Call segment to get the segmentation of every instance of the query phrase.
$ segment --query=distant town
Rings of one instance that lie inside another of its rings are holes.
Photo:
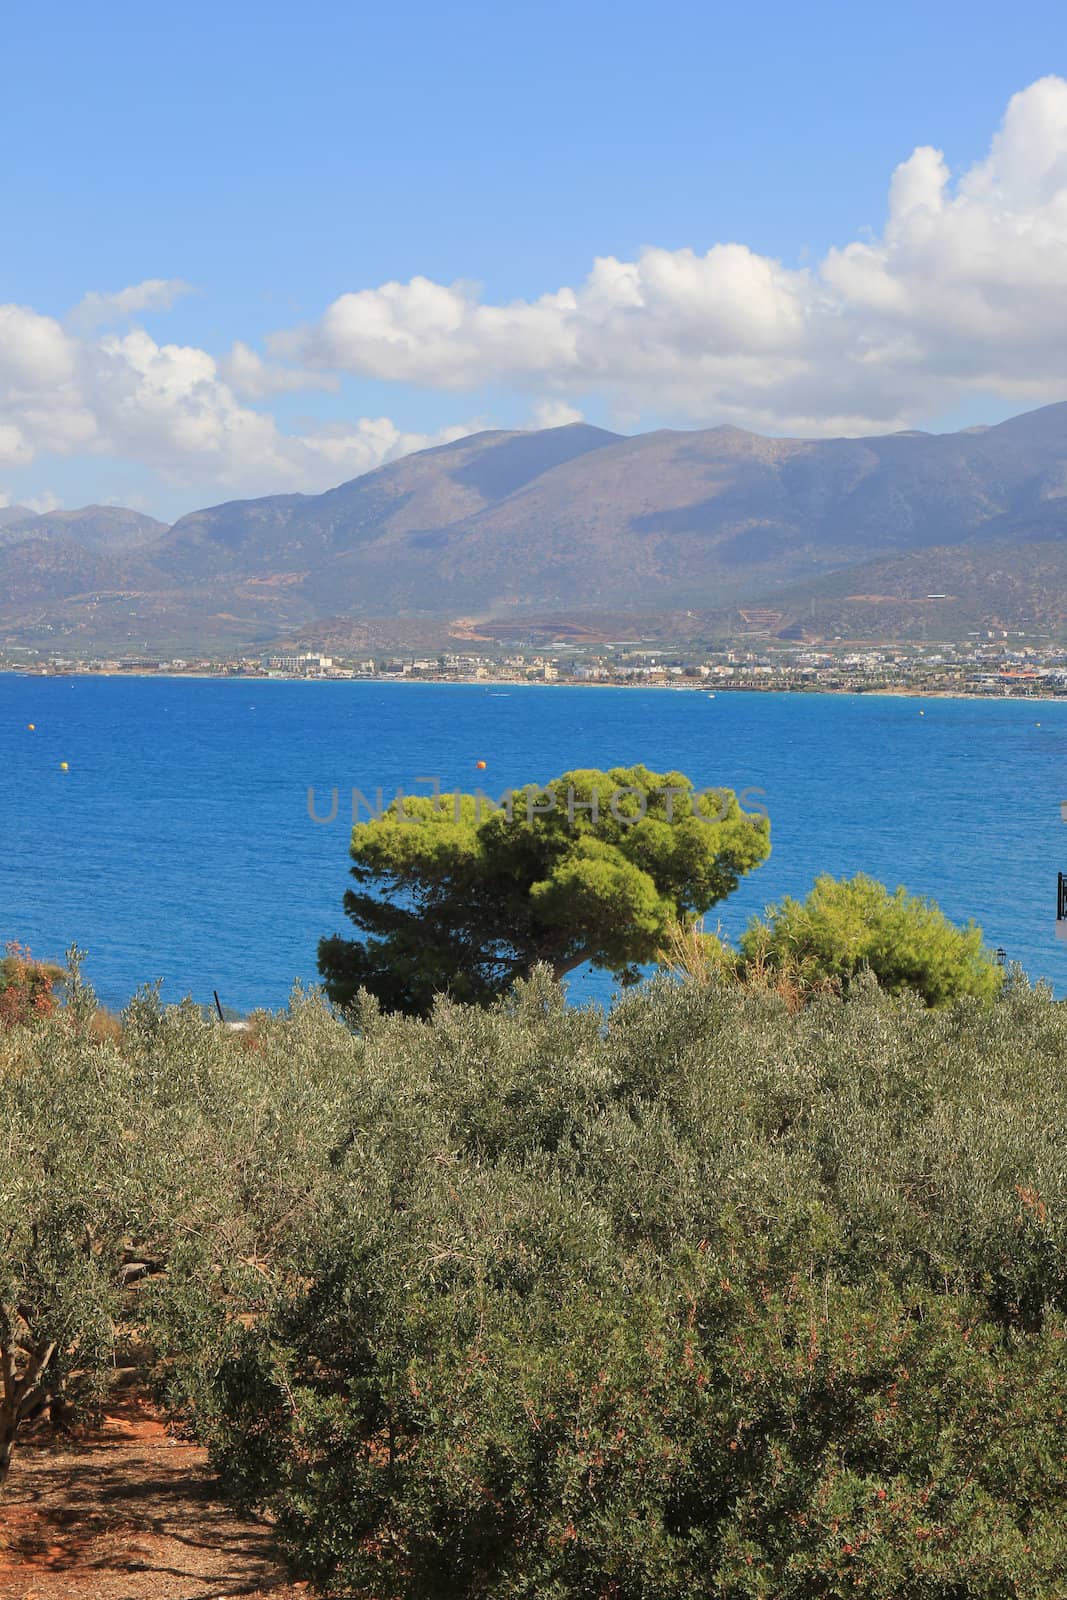
[[[767,641],[704,651],[639,648],[629,641],[610,646],[576,645],[567,641],[535,652],[333,655],[311,650],[220,659],[138,656],[78,660],[26,651],[0,652],[0,670],[33,675],[145,675],[324,681],[364,680],[664,687],[708,691],[738,690],[1039,697],[1067,696],[1067,647],[1011,646],[1010,639],[991,636],[983,640],[956,644],[881,646],[850,645],[786,647]]]

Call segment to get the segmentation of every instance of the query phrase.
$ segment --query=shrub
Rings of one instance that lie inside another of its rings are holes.
[[[776,994],[794,1013],[818,995],[840,994],[843,986],[840,978],[827,975],[809,955],[803,958],[790,955],[773,959],[767,958],[762,947],[757,947],[747,960],[724,939],[720,931],[713,934],[706,931],[700,921],[687,924],[675,923],[669,928],[667,941],[657,956],[658,963],[672,976],[686,983],[705,987],[726,981],[741,985],[750,990]]]
[[[870,877],[860,874],[842,881],[823,874],[803,903],[789,897],[767,909],[767,920],[753,919],[739,942],[744,969],[799,970],[808,983],[821,980],[846,981],[867,967],[891,994],[913,988],[931,1005],[941,1005],[965,995],[991,1000],[1004,978],[992,954],[984,946],[981,930],[972,923],[961,929],[950,922],[931,900],[911,895],[899,886],[893,894]]]
[[[161,1393],[208,1441],[228,1493],[271,1514],[295,1568],[331,1595],[511,1600],[582,1595],[671,1600],[686,1596],[975,1600],[1058,1595],[1067,1563],[1063,1421],[1067,1399],[1067,1011],[1014,980],[993,1005],[969,996],[931,1010],[917,994],[887,995],[869,973],[796,1009],[770,984],[652,982],[608,1013],[570,1008],[543,970],[489,1009],[440,1002],[426,1022],[383,1013],[364,996],[344,1028],[314,996],[296,995],[286,1015],[257,1018],[255,1049],[187,1006],[162,1009],[150,990],[135,998],[114,1041],[62,1014],[0,1035],[0,1203],[8,1228],[0,1260],[0,1302],[25,1308],[74,1404],[100,1392],[122,1346],[154,1372]]]
[[[328,1084],[346,1081],[358,1045],[318,1003],[298,1001],[291,1017],[262,1021],[259,1052],[188,1005],[162,1009],[152,988],[137,994],[118,1027],[100,1017],[76,953],[68,1005],[31,1028],[20,1025],[0,1038],[0,1482],[20,1431],[47,1411],[67,1422],[91,1413],[107,1390],[117,1360],[140,1367],[165,1386],[190,1350],[203,1357],[217,1331],[256,1305],[282,1220],[291,1241],[303,1216],[314,1213],[340,1125],[330,1117]],[[314,1081],[314,1104],[305,1098]]]
[[[29,950],[15,941],[6,946],[6,955],[0,962],[0,1028],[25,1025],[51,1015],[56,1006],[55,985],[63,976],[61,969],[34,960]]]
[[[151,1212],[151,1198],[144,1190],[142,1148],[134,1138],[138,1112],[127,1067],[112,1049],[78,1038],[63,1013],[5,1033],[0,1064],[0,1366],[4,1374],[0,1403],[0,1482],[6,1473],[18,1432],[49,1407],[72,1412],[92,1405],[102,1390],[112,1359],[124,1290],[131,1265],[129,1229]]]
[[[1067,1184],[1060,1151],[1067,1124],[1066,1023],[1047,997],[1014,989],[994,1008],[969,999],[935,1011],[860,981],[847,1001],[824,995],[795,1015],[773,990],[654,983],[604,1017],[563,1008],[557,988],[538,978],[489,1012],[441,1004],[428,1024],[363,1011],[342,1136],[323,1176],[314,1232],[299,1228],[273,1257],[270,1292],[189,1373],[224,1481],[243,1502],[269,1508],[298,1570],[331,1593],[410,1597],[611,1595],[673,1600],[683,1595],[927,1597],[1054,1594],[1067,1554],[1061,1507],[1067,1487],[1060,1430],[1067,1393]]]

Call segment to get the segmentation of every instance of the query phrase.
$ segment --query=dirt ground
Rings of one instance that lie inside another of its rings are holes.
[[[311,1600],[306,1584],[290,1584],[272,1546],[269,1526],[234,1516],[216,1499],[203,1449],[173,1437],[145,1403],[132,1400],[115,1409],[95,1432],[72,1442],[47,1435],[18,1445],[10,1476],[0,1495],[0,1600],[221,1600],[238,1595],[266,1600]]]

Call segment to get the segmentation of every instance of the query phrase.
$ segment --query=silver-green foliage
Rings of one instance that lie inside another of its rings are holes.
[[[235,1332],[198,1392],[224,1478],[244,1500],[270,1508],[298,1565],[332,1592],[404,1596],[747,1595],[995,1596],[1012,1591],[1051,1595],[1067,1560],[1061,1418],[1067,1399],[1067,1025],[1062,1008],[1016,985],[994,1008],[972,999],[935,1011],[860,979],[846,1002],[826,996],[794,1017],[772,993],[654,983],[608,1015],[570,1010],[541,976],[490,1011],[441,1004],[426,1024],[364,1009],[352,1064],[314,1230],[302,1225],[274,1259],[274,1302]]]
[[[223,1308],[253,1304],[278,1234],[318,1204],[327,1149],[336,1139],[324,1090],[332,1067],[343,1081],[350,1071],[353,1042],[320,1005],[297,999],[290,1017],[262,1021],[256,1053],[188,1005],[162,1010],[149,989],[134,997],[118,1039],[94,1029],[92,997],[45,1022],[0,1033],[0,1482],[7,1472],[18,1431],[48,1408],[58,1417],[75,1417],[100,1398],[120,1361],[150,1367],[158,1344],[164,1373],[181,1353],[171,1339],[178,1304],[188,1313],[187,1335],[199,1348]]]
[[[792,1014],[770,989],[656,981],[605,1014],[568,1008],[545,973],[489,1009],[441,1003],[426,1022],[383,1013],[365,999],[346,1029],[312,996],[241,1036],[141,996],[120,1042],[104,1045],[58,1021],[0,1039],[0,1124],[5,1130],[4,1215],[19,1215],[2,1263],[7,1303],[26,1301],[63,1370],[104,1369],[120,1335],[139,1339],[172,1403],[189,1409],[232,1493],[271,1512],[295,1562],[330,1592],[403,1597],[688,1596],[1051,1597],[1067,1567],[1063,1427],[1067,1383],[1067,1014],[1045,994],[1011,983],[995,1005],[969,998],[931,1011],[916,996],[889,997],[869,976]],[[127,1286],[130,1261],[142,1263],[141,1289]]]

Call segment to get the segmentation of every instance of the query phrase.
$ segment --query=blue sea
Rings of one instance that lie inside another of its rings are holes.
[[[445,790],[483,785],[491,795],[574,768],[644,763],[656,770],[682,769],[699,784],[759,790],[772,819],[772,856],[707,920],[735,936],[752,914],[783,894],[804,895],[818,872],[868,874],[934,897],[952,919],[975,919],[1006,956],[1067,995],[1067,947],[1054,938],[1056,873],[1067,864],[1060,800],[1067,795],[1067,703],[691,692],[660,690],[389,683],[26,677],[0,674],[0,939],[19,939],[41,957],[59,957],[72,941],[89,951],[88,973],[105,1003],[119,1008],[141,982],[162,978],[164,996],[209,1003],[214,989],[235,1010],[284,1005],[295,978],[314,983],[316,942],[322,934],[350,931],[340,906],[347,879],[351,789],[425,792],[435,776]],[[611,978],[585,972],[571,980],[572,997],[610,999]],[[341,791],[337,821],[317,824],[307,814],[310,787],[321,815],[329,814],[331,789]]]

